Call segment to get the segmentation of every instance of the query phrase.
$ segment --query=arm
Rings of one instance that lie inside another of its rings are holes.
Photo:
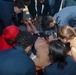
[[[33,20],[27,19],[26,20],[24,23],[24,24],[26,27],[27,31],[33,34],[36,33],[38,33],[38,31],[35,26],[34,23],[36,19]]]
[[[48,65],[49,63],[49,55],[48,57],[49,50],[49,46],[44,38],[40,38],[40,37],[36,40],[35,44],[35,48],[37,53],[36,54],[37,57],[34,59],[35,65],[40,67],[44,67]],[[45,62],[45,63],[44,64],[44,62]]]

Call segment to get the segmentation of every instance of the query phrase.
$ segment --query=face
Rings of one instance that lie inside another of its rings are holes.
[[[75,47],[76,49],[76,37],[75,37],[72,39],[68,40],[69,43],[70,41],[70,46],[73,47]]]
[[[59,38],[62,42],[67,43],[68,41],[69,40],[65,38],[63,39]]]
[[[23,10],[23,8],[14,7],[14,12],[17,14],[21,13]]]
[[[51,28],[55,26],[56,22],[55,19],[52,23],[51,22],[47,28]]]

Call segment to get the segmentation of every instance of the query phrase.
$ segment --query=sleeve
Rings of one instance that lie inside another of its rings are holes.
[[[11,24],[12,24],[12,15],[14,10],[12,9],[14,9],[14,5],[13,2],[4,1],[0,1],[0,15],[1,19],[3,22],[5,27]]]
[[[31,65],[29,70],[28,71],[26,75],[36,75],[36,68],[34,64],[32,65]]]
[[[43,75],[51,75],[47,73],[49,72],[48,71],[45,67]]]

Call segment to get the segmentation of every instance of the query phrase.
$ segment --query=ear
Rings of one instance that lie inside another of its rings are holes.
[[[31,46],[27,46],[29,47],[26,47],[25,52],[28,53],[31,48]]]
[[[64,42],[68,42],[68,41],[65,37],[63,40]]]

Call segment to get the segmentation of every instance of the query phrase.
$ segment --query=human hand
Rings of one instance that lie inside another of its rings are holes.
[[[34,23],[36,20],[37,19],[31,20],[27,19],[27,23],[28,22],[31,29],[32,29],[33,33],[38,33],[38,31],[35,26]]]
[[[38,16],[37,20],[40,25],[41,23],[41,18],[42,17]]]

